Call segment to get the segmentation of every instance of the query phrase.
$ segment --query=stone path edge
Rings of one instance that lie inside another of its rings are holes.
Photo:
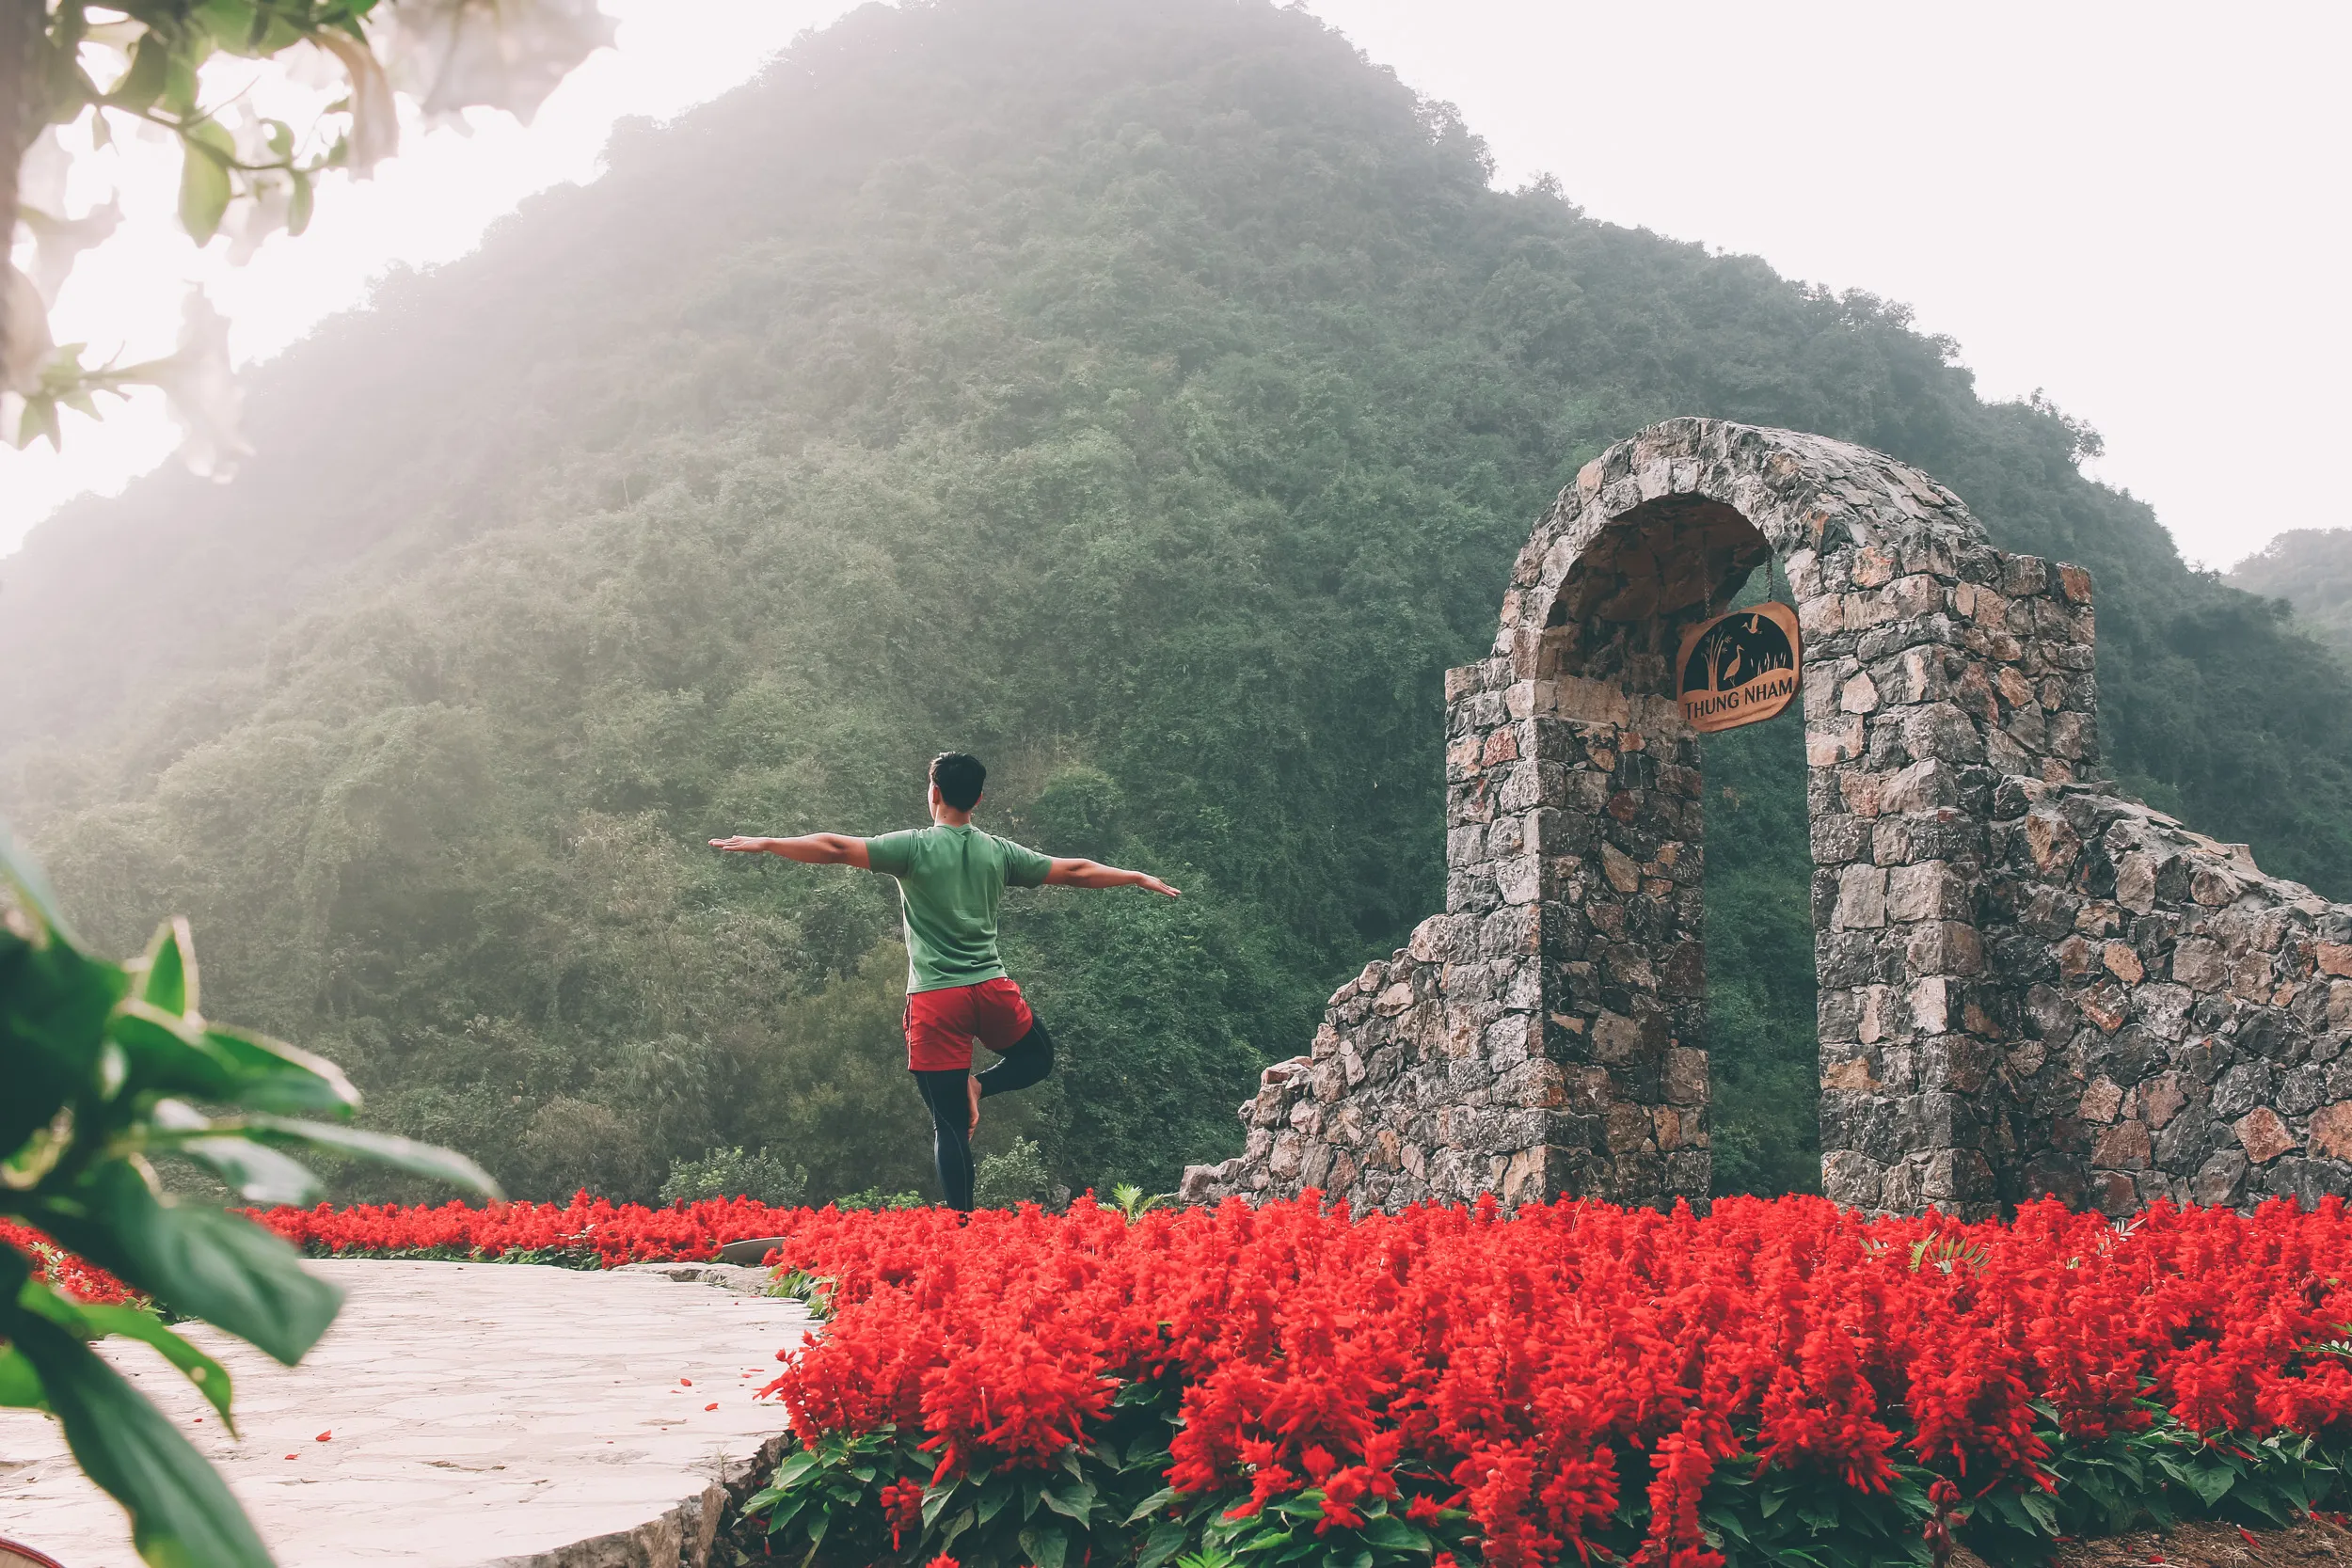
[[[483,1560],[475,1568],[707,1568],[726,1513],[756,1491],[782,1458],[790,1433],[780,1433],[767,1441],[755,1454],[727,1463],[721,1478],[659,1517],[632,1528],[585,1539],[547,1552]]]
[[[589,1538],[546,1552],[482,1560],[475,1568],[707,1568],[726,1512],[755,1493],[782,1459],[789,1432],[771,1436],[755,1454],[727,1462],[720,1478],[657,1518],[631,1528]],[[678,1283],[698,1283],[744,1294],[764,1295],[770,1274],[763,1268],[731,1264],[646,1263],[624,1266],[610,1272],[655,1274]]]

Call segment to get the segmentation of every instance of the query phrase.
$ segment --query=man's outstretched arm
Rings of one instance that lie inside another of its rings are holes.
[[[771,853],[804,864],[845,864],[870,870],[870,859],[866,842],[860,837],[832,833],[817,833],[795,837],[780,838],[739,835],[707,841],[712,847],[725,851]]]
[[[1140,887],[1171,897],[1179,896],[1179,890],[1153,876],[1145,873],[1105,865],[1088,859],[1057,859],[1051,860],[1046,883],[1089,888]]]

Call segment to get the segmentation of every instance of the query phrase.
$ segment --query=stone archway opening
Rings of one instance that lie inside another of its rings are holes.
[[[1698,924],[1638,922],[1640,937],[1674,943],[1696,936],[1708,956],[1702,1006],[1681,997],[1668,1003],[1668,1048],[1706,1052],[1708,1082],[1703,1130],[1712,1192],[1820,1190],[1815,984],[1807,770],[1801,713],[1786,712],[1764,723],[1685,738],[1672,719],[1651,755],[1687,749],[1699,777],[1670,855],[1697,862],[1703,915]],[[1629,690],[1676,697],[1674,660],[1685,627],[1790,591],[1761,531],[1736,508],[1703,496],[1670,494],[1611,519],[1571,566],[1547,613],[1537,677],[1621,682]]]
[[[1702,741],[1681,717],[1675,665],[1685,631],[1727,609],[1772,551],[1762,532],[1735,507],[1704,496],[1675,493],[1610,516],[1574,559],[1543,613],[1530,701],[1539,760],[1563,769],[1555,816],[1543,817],[1550,858],[1545,1056],[1563,1064],[1567,1099],[1587,1108],[1580,1171],[1565,1178],[1630,1201],[1706,1197],[1712,1187],[1706,888],[1706,774]]]
[[[1324,1190],[1379,1206],[1493,1192],[1512,1201],[1570,1194],[1640,1204],[1705,1199],[1711,1191],[1701,757],[1671,677],[1682,632],[1724,605],[1767,558],[1782,562],[1807,643],[1803,686],[1819,1026],[1823,1190],[1864,1208],[1993,1207],[2004,1106],[1991,1095],[1994,1042],[2018,1010],[1982,985],[1990,768],[2042,733],[1986,701],[2002,668],[2042,654],[1963,626],[1982,615],[2045,615],[2018,598],[2047,594],[2049,573],[1994,552],[1956,498],[1915,470],[1834,440],[1702,420],[1671,420],[1589,463],[1535,528],[1514,568],[1491,657],[1447,674],[1447,910],[1335,994],[1310,1055],[1267,1069],[1241,1159],[1188,1177],[1190,1194]]]

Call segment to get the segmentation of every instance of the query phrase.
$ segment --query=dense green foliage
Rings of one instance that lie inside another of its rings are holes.
[[[2224,578],[2230,585],[2267,599],[2286,601],[2301,626],[2341,653],[2352,653],[2352,529],[2296,529],[2278,533],[2262,549],[2237,563]]]
[[[211,977],[234,1012],[346,1061],[382,1124],[473,1151],[518,1192],[653,1196],[673,1163],[737,1147],[807,1169],[811,1195],[929,1185],[927,1125],[902,1073],[892,894],[879,879],[713,856],[701,841],[723,832],[880,831],[920,819],[922,759],[954,746],[991,762],[983,826],[1167,874],[1184,899],[1047,889],[1009,900],[1009,956],[1063,1047],[1059,1070],[983,1124],[983,1145],[1033,1136],[1061,1180],[1168,1186],[1182,1162],[1228,1153],[1255,1068],[1303,1047],[1324,994],[1440,903],[1440,673],[1486,649],[1508,562],[1556,487],[1605,443],[1661,417],[1696,412],[1825,432],[1894,451],[1959,489],[2005,546],[2083,562],[2098,576],[2108,742],[2127,780],[2328,890],[2352,891],[2347,678],[2255,601],[2186,570],[2147,507],[2079,476],[2081,432],[2045,407],[1979,403],[1952,349],[1876,299],[1804,290],[1755,261],[1589,221],[1549,187],[1498,193],[1476,138],[1304,14],[1251,0],[950,0],[861,10],[675,127],[625,129],[598,182],[533,199],[469,260],[402,277],[255,378],[250,420],[263,454],[226,491],[167,475],[56,519],[0,572],[0,807],[32,826],[85,924],[120,946],[164,904],[216,932]],[[1810,1180],[1813,1053],[1801,759],[1791,721],[1708,744],[1721,1180],[1769,1190]]]

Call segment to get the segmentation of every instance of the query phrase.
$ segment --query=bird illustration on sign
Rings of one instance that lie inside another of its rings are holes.
[[[1768,720],[1782,711],[1796,693],[1801,667],[1801,639],[1796,616],[1790,607],[1771,601],[1730,612],[1697,625],[1685,634],[1677,665],[1677,689],[1685,721],[1701,732],[1718,731]]]

